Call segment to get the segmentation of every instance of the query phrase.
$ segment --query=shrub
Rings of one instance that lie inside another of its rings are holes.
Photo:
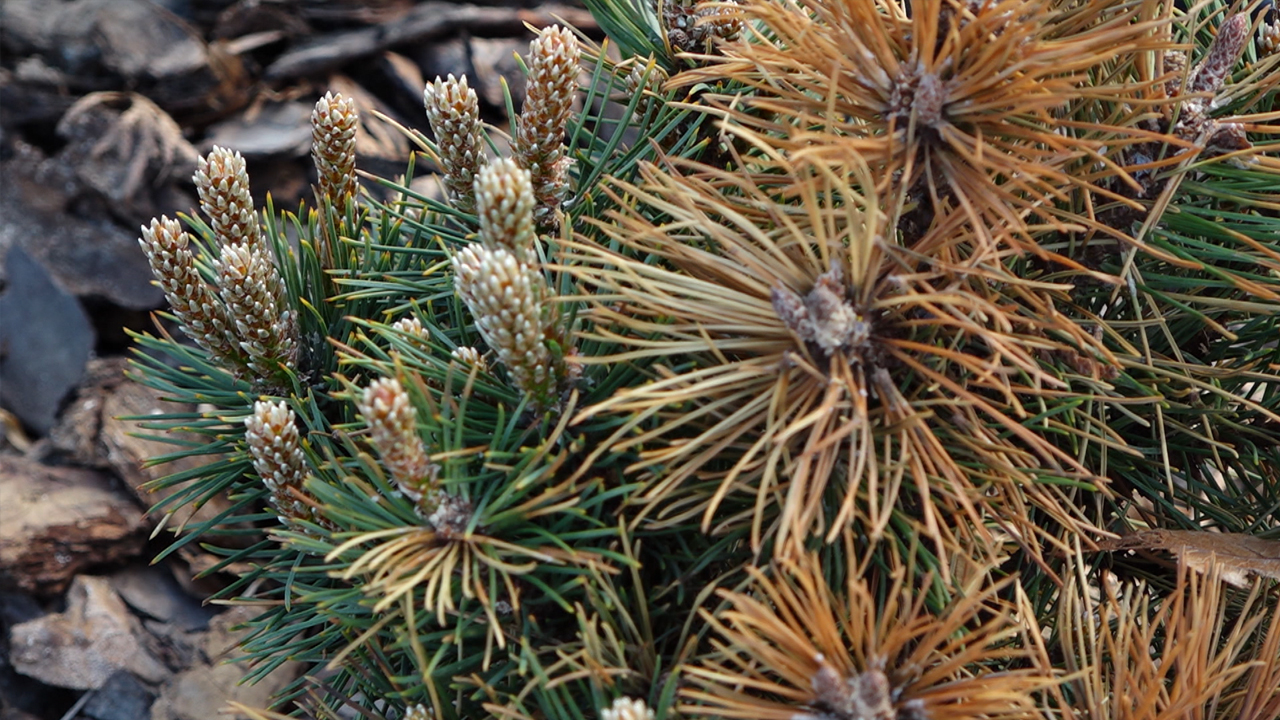
[[[588,1],[622,59],[560,27],[543,31],[530,47],[528,98],[509,130],[512,157],[496,157],[466,79],[436,79],[423,95],[432,135],[406,130],[418,149],[401,178],[356,177],[354,105],[326,94],[313,114],[316,204],[290,212],[252,207],[242,159],[215,148],[196,173],[203,218],[157,219],[140,240],[186,336],[140,335],[135,377],[200,410],[147,419],[153,428],[205,438],[157,461],[198,455],[203,467],[158,482],[183,487],[161,511],[229,494],[234,510],[178,533],[174,547],[199,540],[242,574],[218,599],[262,608],[243,647],[257,677],[290,658],[329,672],[297,681],[281,699],[328,718],[344,703],[380,718],[795,718],[833,720],[1280,718],[1280,608],[1268,579],[1278,560],[1280,397],[1275,319],[1280,303],[1280,166],[1272,155],[1277,75],[1272,22],[1258,9],[1205,0],[1187,10],[1163,0],[742,0],[736,3]],[[441,199],[410,189],[421,162],[440,171]],[[257,542],[219,545],[219,536],[248,532]]]

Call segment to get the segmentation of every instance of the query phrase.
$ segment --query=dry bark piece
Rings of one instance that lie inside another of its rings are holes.
[[[309,152],[311,143],[310,117],[313,107],[312,103],[300,101],[264,101],[245,112],[210,128],[205,145],[232,148],[248,160],[275,157],[303,157]]]
[[[48,437],[50,445],[62,458],[81,467],[110,468],[105,448],[100,441],[103,404],[107,396],[126,380],[124,373],[129,365],[125,357],[91,358],[86,367],[84,377]]]
[[[1280,541],[1266,539],[1244,534],[1156,529],[1137,532],[1115,540],[1100,543],[1100,549],[1107,550],[1142,549],[1156,549],[1168,551],[1177,556],[1191,568],[1200,572],[1208,572],[1215,564],[1220,568],[1223,580],[1235,586],[1248,586],[1250,575],[1280,580]]]
[[[145,465],[148,459],[173,452],[173,445],[139,436],[149,434],[139,423],[119,419],[130,416],[146,416],[161,413],[182,412],[191,408],[162,400],[162,393],[134,382],[125,382],[105,393],[101,404],[99,444],[105,449],[107,462],[144,506],[151,507],[186,486],[182,485],[151,491],[141,488],[144,484],[168,475],[189,470],[206,464],[211,460],[206,456],[191,457],[158,466]],[[213,567],[220,560],[194,543],[183,546],[178,555],[189,567],[190,572],[179,577],[180,582],[192,584],[188,591],[207,594],[221,588],[221,580],[215,577],[194,581],[189,578]],[[179,528],[208,521],[227,511],[233,503],[223,494],[217,494],[200,507],[186,506],[174,510],[174,516],[165,520],[166,528]],[[224,547],[247,547],[260,539],[259,535],[248,533],[220,537],[217,542]],[[245,572],[252,569],[242,562],[225,569],[229,573]],[[156,513],[152,519],[159,522],[163,513]],[[178,433],[167,433],[171,437],[183,437]]]
[[[42,0],[12,0],[4,4],[2,21],[17,54],[39,54],[59,63],[68,76],[76,78],[122,78],[167,110],[212,115],[228,113],[246,102],[249,86],[239,59],[203,42],[200,32],[167,9],[146,0],[73,0],[69,2],[46,2]]]
[[[518,109],[525,103],[527,78],[515,56],[527,54],[529,45],[528,40],[503,38],[499,39],[471,38],[470,43],[470,57],[475,73],[467,78],[477,92],[483,104],[491,108],[505,109],[504,80],[509,89],[514,107]]]
[[[211,620],[209,632],[204,635],[204,654],[209,662],[191,668],[176,675],[161,688],[159,697],[151,708],[151,720],[205,720],[211,716],[212,709],[220,707],[229,702],[238,702],[253,707],[262,707],[269,704],[273,695],[281,690],[298,676],[303,665],[298,662],[285,662],[263,678],[249,685],[241,682],[249,668],[245,663],[228,663],[227,659],[240,655],[238,643],[246,637],[248,630],[234,631],[230,629],[253,619],[261,610],[257,608],[239,605]]]
[[[18,62],[18,75],[0,67],[0,127],[11,129],[24,125],[34,125],[45,126],[55,124],[74,101],[57,88],[56,82],[37,82],[21,76],[22,68],[42,67],[42,63],[35,57]]]
[[[96,720],[138,720],[148,717],[155,695],[148,687],[127,671],[120,670],[114,673],[97,692],[93,694],[83,708],[83,715]]]
[[[465,31],[484,36],[509,36],[523,34],[527,24],[538,28],[562,21],[588,33],[598,32],[598,26],[589,13],[580,8],[558,5],[545,5],[529,10],[456,4],[451,2],[429,1],[418,5],[401,17],[375,26],[320,35],[299,47],[283,54],[266,69],[265,79],[273,82],[328,72],[351,61],[377,54],[399,46],[424,43]]]
[[[150,506],[179,491],[181,487],[172,487],[152,492],[142,489],[142,485],[167,475],[192,469],[208,463],[210,458],[197,456],[158,466],[143,466],[151,458],[173,452],[173,445],[137,436],[149,434],[138,423],[119,419],[128,416],[143,416],[161,413],[181,412],[189,408],[162,400],[159,392],[134,382],[125,382],[108,391],[103,391],[100,406],[101,433],[98,440],[106,451],[106,462],[120,475],[124,483],[145,506]],[[222,495],[218,495],[199,508],[183,507],[169,524],[199,523],[214,518],[231,507],[231,502]],[[243,541],[251,544],[257,539],[250,536]],[[219,540],[229,543],[233,535]]]
[[[392,22],[408,13],[414,4],[414,0],[301,0],[297,11],[308,20],[340,27],[356,24],[368,24]]]
[[[144,548],[145,536],[142,513],[131,499],[113,490],[108,477],[95,471],[44,465],[22,457],[0,456],[0,540],[0,579],[25,591],[38,594],[56,594],[64,589],[75,574],[93,565],[118,562],[138,556]]]
[[[144,617],[153,619],[157,627],[175,628],[180,632],[198,632],[207,629],[211,620],[218,614],[214,605],[206,605],[183,589],[169,569],[154,565],[137,563],[114,573],[108,578],[113,588],[134,611]]]
[[[140,216],[157,211],[153,203],[145,203],[140,194],[152,186],[186,180],[194,169],[198,153],[183,135],[182,129],[165,111],[145,97],[136,93],[100,92],[84,96],[69,109],[58,124],[57,133],[69,143],[61,154],[83,183],[114,203],[135,209],[133,215]]]
[[[148,310],[163,305],[163,292],[151,284],[152,274],[137,241],[137,226],[128,231],[101,217],[90,220],[77,216],[72,209],[92,194],[84,187],[68,157],[44,158],[38,149],[15,141],[13,156],[0,162],[0,219],[0,264],[11,246],[20,246],[53,276],[59,285],[76,296],[96,296],[131,310]],[[190,199],[182,205],[190,208]]]
[[[67,595],[67,611],[16,625],[11,630],[11,663],[18,672],[53,686],[85,690],[101,688],[117,670],[127,670],[142,679],[154,683],[161,682],[169,676],[170,672],[139,643],[138,636],[142,631],[137,621],[104,577],[78,576]]]
[[[259,0],[240,0],[218,14],[212,33],[214,39],[231,41],[249,35],[256,35],[270,33],[289,38],[308,35],[312,32],[309,24],[294,11],[282,4],[264,3]]]
[[[426,82],[426,78],[418,64],[403,54],[388,51],[382,55],[380,61],[376,63],[376,69],[394,93],[390,98],[390,103],[402,117],[417,119],[421,113],[422,95]]]

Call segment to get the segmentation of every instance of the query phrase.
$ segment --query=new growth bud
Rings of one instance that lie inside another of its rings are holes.
[[[215,293],[205,282],[195,266],[194,258],[189,248],[189,237],[177,221],[164,217],[152,220],[149,227],[143,227],[139,242],[149,262],[151,269],[173,312],[185,332],[203,349],[219,359],[235,361],[242,356],[231,329],[226,310]]]
[[[432,720],[434,715],[426,705],[420,704],[406,708],[403,720]]]
[[[479,218],[479,241],[488,248],[506,248],[525,263],[533,263],[536,232],[534,220],[535,203],[530,172],[520,167],[517,162],[509,159],[500,159],[481,170],[475,181],[474,191]]]
[[[644,700],[625,697],[616,698],[611,707],[600,710],[600,720],[654,720],[654,711],[648,707]]]
[[[450,201],[459,209],[469,211],[475,207],[475,201],[472,192],[476,174],[485,162],[483,135],[477,95],[468,85],[466,76],[457,81],[451,73],[445,80],[437,79],[424,89],[424,103],[428,120],[435,138],[444,176],[444,184],[448,192]]]
[[[635,64],[624,79],[625,86],[630,93],[652,92],[657,93],[661,91],[661,87],[669,78],[669,74],[651,58],[647,64]]]
[[[521,165],[529,170],[534,194],[538,202],[536,217],[541,226],[548,228],[555,225],[555,212],[568,194],[568,170],[572,161],[565,156],[564,138],[578,86],[580,50],[576,37],[567,28],[552,26],[530,44],[529,71],[526,98],[517,123],[515,151]]]
[[[204,349],[238,375],[246,367],[255,373],[254,381],[271,383],[279,374],[282,366],[292,367],[297,359],[298,334],[295,314],[288,309],[283,281],[274,263],[271,250],[261,232],[251,198],[245,162],[239,154],[217,147],[207,156],[198,159],[198,169],[194,177],[201,204],[220,249],[212,262],[217,289],[204,282],[189,246],[189,238],[177,222],[163,217],[144,227],[140,243],[161,288],[185,331]]]
[[[272,377],[280,372],[281,366],[293,368],[297,358],[297,329],[294,315],[285,308],[282,284],[277,270],[263,248],[243,245],[225,245],[216,263],[220,296],[227,309],[228,319],[233,323],[240,347],[248,357],[247,364],[259,378]]]
[[[1262,24],[1259,29],[1259,36],[1257,41],[1258,53],[1260,59],[1266,58],[1276,53],[1280,48],[1280,19],[1276,19]]]
[[[245,161],[239,153],[215,146],[207,156],[197,159],[197,171],[193,178],[197,191],[202,212],[208,220],[218,242],[224,245],[247,245],[256,246],[261,243],[261,235],[257,217],[250,193],[249,182]]]
[[[271,250],[261,232],[256,211],[252,201],[245,160],[237,153],[216,146],[206,157],[199,159],[195,180],[201,206],[222,249],[214,263],[218,284],[218,294],[225,308],[227,324],[234,333],[234,342],[258,381],[277,376],[283,366],[294,367],[298,346],[296,317],[289,311],[283,281],[274,263]]]
[[[400,491],[423,511],[434,510],[435,501],[432,497],[440,467],[431,461],[425,444],[418,433],[416,411],[408,394],[398,379],[384,378],[375,381],[366,388],[357,402],[357,407],[369,428],[371,442]]]
[[[426,328],[417,317],[406,317],[392,323],[390,327],[395,330],[411,336],[419,340],[425,341],[429,339],[429,334]]]
[[[354,100],[331,92],[318,99],[311,117],[312,131],[312,156],[318,177],[317,195],[319,200],[326,199],[341,210],[347,198],[357,196],[358,186],[355,172],[356,154],[356,135],[359,119]]]
[[[285,402],[260,401],[255,403],[253,413],[245,419],[246,432],[245,437],[253,467],[271,494],[271,502],[280,514],[279,518],[282,523],[289,525],[300,519],[313,518],[312,509],[298,497],[309,474],[308,467],[300,444],[295,415]]]
[[[476,348],[468,346],[462,346],[455,349],[451,352],[451,357],[462,363],[478,367],[482,371],[487,371],[487,364],[481,354]]]
[[[554,359],[547,344],[552,325],[543,300],[548,293],[544,279],[537,269],[521,261],[517,255],[507,248],[472,244],[459,252],[453,259],[456,289],[474,317],[477,329],[505,367],[514,385],[532,398],[539,408],[554,405],[557,382]]]

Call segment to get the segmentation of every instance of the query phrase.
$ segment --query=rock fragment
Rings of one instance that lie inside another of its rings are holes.
[[[6,259],[8,285],[0,299],[0,403],[41,436],[52,428],[62,399],[79,383],[95,342],[95,333],[86,313],[74,297],[57,285],[41,265],[20,248],[9,249]]]
[[[13,626],[10,638],[10,659],[17,672],[50,685],[82,690],[95,690],[104,686],[114,673],[123,669],[150,683],[160,683],[171,673],[138,642],[139,623],[113,589],[106,578],[82,575],[75,578],[67,597],[67,611]]]
[[[82,711],[83,715],[96,720],[140,720],[147,717],[156,695],[131,674],[122,669],[112,674],[98,691],[88,700]]]
[[[251,607],[237,606],[218,616],[211,622],[204,649],[209,664],[196,666],[176,675],[162,688],[160,696],[152,708],[151,720],[208,720],[211,708],[221,707],[229,702],[238,702],[251,707],[269,706],[271,697],[296,678],[302,669],[302,663],[286,662],[258,682],[250,685],[239,683],[249,669],[244,663],[227,663],[227,659],[239,653],[237,647],[245,632],[230,629],[253,618],[260,610]]]

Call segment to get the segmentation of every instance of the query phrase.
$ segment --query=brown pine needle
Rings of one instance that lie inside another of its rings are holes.
[[[910,481],[920,501],[916,513],[942,553],[946,524],[983,536],[992,517],[1036,555],[1042,530],[1025,513],[1026,500],[1073,529],[1092,526],[1063,496],[1036,487],[1038,473],[1096,481],[1078,462],[1022,423],[1041,412],[1038,397],[1067,383],[1042,367],[1039,357],[1052,349],[1068,350],[1053,336],[1070,338],[1094,357],[1110,358],[1106,348],[1072,321],[1051,312],[1043,289],[1009,274],[1000,264],[983,264],[977,273],[919,257],[888,240],[878,208],[865,197],[867,178],[776,159],[768,172],[733,172],[692,165],[685,171],[642,169],[643,185],[616,184],[619,205],[646,209],[620,211],[600,230],[625,251],[619,253],[582,238],[568,246],[564,270],[595,291],[587,338],[616,344],[616,353],[580,359],[585,363],[614,363],[650,358],[672,366],[648,383],[623,390],[578,415],[576,423],[605,414],[626,418],[600,451],[636,449],[639,459],[630,469],[651,482],[641,498],[665,525],[701,507],[703,529],[725,528],[721,507],[752,494],[751,537],[757,550],[776,527],[775,552],[785,552],[787,540],[817,534],[833,538],[850,522],[862,523],[877,538],[901,510],[902,488]],[[832,507],[823,500],[830,485],[842,488],[842,499]],[[646,219],[652,210],[670,218],[660,223]],[[665,505],[681,508],[664,519]]]

